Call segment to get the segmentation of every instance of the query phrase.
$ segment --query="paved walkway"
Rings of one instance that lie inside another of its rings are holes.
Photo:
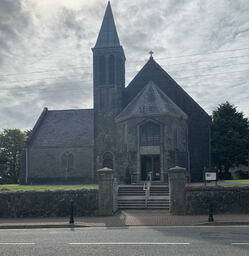
[[[85,217],[75,218],[75,227],[117,227],[140,226],[183,226],[206,225],[249,225],[249,215],[245,214],[226,214],[214,215],[214,222],[210,223],[208,221],[208,215],[186,216],[175,216],[169,215],[168,211],[162,210],[127,210],[113,216],[101,217]],[[17,218],[13,219],[9,218],[0,218],[0,229],[15,228],[59,228],[70,227],[69,222],[69,218]]]

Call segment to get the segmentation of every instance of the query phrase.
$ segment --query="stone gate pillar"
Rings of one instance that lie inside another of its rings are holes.
[[[97,174],[99,187],[98,203],[99,209],[99,215],[105,216],[106,215],[112,215],[113,213],[113,170],[105,167],[105,168],[97,170]]]
[[[187,169],[176,166],[168,170],[169,185],[170,203],[170,213],[174,214],[175,215],[180,214],[180,215],[185,213],[185,191],[184,193],[186,174],[186,170]]]

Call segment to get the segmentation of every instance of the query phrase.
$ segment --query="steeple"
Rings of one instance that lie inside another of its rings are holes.
[[[120,44],[116,28],[112,12],[110,1],[108,1],[108,4],[105,13],[103,21],[101,27],[96,44],[94,48],[103,48],[116,47],[120,47]]]
[[[109,1],[105,11],[104,18],[101,27],[95,47],[92,49],[93,53],[93,67],[94,89],[94,107],[95,111],[102,114],[104,113],[109,115],[113,117],[112,118],[120,112],[122,108],[122,100],[123,93],[125,86],[125,55],[122,47],[120,44],[113,16],[111,6]],[[114,122],[114,118],[112,121]]]
[[[116,142],[116,128],[115,117],[121,112],[123,104],[123,97],[125,85],[125,57],[123,48],[120,44],[113,16],[110,3],[108,2],[104,17],[98,37],[95,47],[92,49],[93,53],[93,80],[94,102],[94,138],[95,144],[100,146],[95,147],[95,169],[99,169],[105,166],[104,163],[106,152],[109,152],[115,160]]]

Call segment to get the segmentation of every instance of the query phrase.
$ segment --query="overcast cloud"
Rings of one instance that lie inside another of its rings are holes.
[[[124,48],[127,60],[126,65],[126,83],[127,85],[149,58],[148,51],[153,50],[155,59],[198,103],[210,114],[219,104],[228,100],[235,105],[249,118],[249,1],[245,0],[232,1],[228,0],[155,0],[152,5],[151,0],[140,0],[128,1],[115,0],[111,2],[120,40]],[[0,128],[13,128],[28,129],[32,128],[44,107],[51,109],[92,108],[92,52],[90,48],[94,47],[103,17],[107,1],[97,0],[90,1],[82,0],[0,0]]]

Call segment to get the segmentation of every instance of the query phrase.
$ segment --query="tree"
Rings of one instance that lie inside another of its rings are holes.
[[[244,164],[248,158],[249,148],[249,123],[248,119],[244,117],[243,113],[236,110],[236,107],[228,102],[219,105],[217,109],[213,111],[212,117],[211,136],[211,147],[212,161],[213,165],[218,167],[220,170],[224,170],[227,176],[230,167],[236,166],[240,164]]]
[[[6,152],[4,151],[5,150],[0,148],[0,184],[2,184],[6,183],[5,180],[5,175],[6,177],[5,172],[7,163],[7,159]]]
[[[26,137],[25,133],[18,129],[4,129],[2,133],[0,135],[0,175],[1,177],[0,182],[3,183],[17,183],[19,182],[19,178],[21,158],[25,145],[25,141]]]

